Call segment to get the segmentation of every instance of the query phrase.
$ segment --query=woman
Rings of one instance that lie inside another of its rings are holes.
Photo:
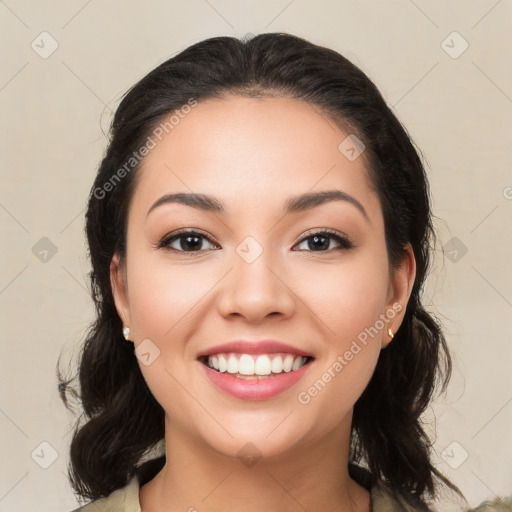
[[[118,107],[111,129],[111,138],[90,195],[86,229],[92,266],[91,284],[98,315],[85,340],[79,368],[80,397],[87,422],[75,429],[70,451],[70,480],[77,494],[96,503],[76,510],[192,511],[237,510],[427,511],[441,483],[463,496],[430,462],[430,442],[419,421],[439,383],[444,390],[451,374],[451,360],[440,324],[424,308],[420,299],[433,241],[428,183],[421,160],[411,140],[368,77],[340,54],[288,34],[270,33],[243,40],[222,36],[197,43],[157,67],[130,89]],[[64,399],[70,381],[60,381]]]

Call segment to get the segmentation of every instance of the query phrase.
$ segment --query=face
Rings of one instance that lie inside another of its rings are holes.
[[[263,456],[273,456],[349,431],[353,406],[370,380],[382,348],[389,342],[388,327],[395,333],[401,323],[415,276],[414,259],[410,248],[400,267],[390,274],[385,244],[383,216],[378,198],[369,181],[362,157],[349,159],[338,147],[348,136],[310,104],[286,98],[256,99],[235,97],[200,102],[158,144],[144,160],[129,211],[126,261],[112,260],[111,275],[117,309],[140,355],[138,363],[148,386],[166,413],[166,427],[220,453],[234,456],[246,442],[252,442]],[[204,194],[213,200],[210,208],[205,208],[206,201],[160,200],[170,194]],[[338,193],[311,201],[293,201],[303,194]],[[214,347],[239,339],[256,344],[220,349]],[[220,370],[208,368],[201,354],[212,349],[215,356],[209,362]],[[273,375],[239,378],[229,373],[269,373],[268,365]],[[257,345],[262,340],[275,340],[289,346]],[[287,360],[302,367],[286,372]],[[273,360],[281,353],[284,369]],[[228,369],[223,372],[222,357],[224,353]],[[299,360],[300,351],[309,358]]]

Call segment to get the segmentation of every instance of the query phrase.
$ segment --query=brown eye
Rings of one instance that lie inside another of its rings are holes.
[[[310,234],[301,240],[300,244],[307,242],[306,250],[313,252],[328,252],[332,250],[347,250],[353,248],[354,246],[353,242],[347,237],[333,230],[322,230]],[[340,246],[338,249],[329,248],[333,241]]]
[[[158,247],[171,250],[178,252],[201,252],[202,248],[204,241],[208,241],[210,244],[215,245],[213,241],[207,236],[201,233],[194,231],[180,231],[164,238],[164,239],[159,242]]]

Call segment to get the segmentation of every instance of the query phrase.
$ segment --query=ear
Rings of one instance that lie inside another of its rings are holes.
[[[388,320],[383,335],[382,344],[382,348],[386,348],[391,341],[388,331],[389,327],[394,335],[399,328],[405,315],[406,309],[414,283],[416,275],[416,263],[413,250],[411,244],[407,243],[404,254],[401,259],[398,266],[394,270],[390,278],[388,297],[384,314]]]
[[[110,269],[110,279],[115,305],[124,327],[131,327],[131,318],[127,291],[126,270],[125,266],[116,252],[111,260]]]

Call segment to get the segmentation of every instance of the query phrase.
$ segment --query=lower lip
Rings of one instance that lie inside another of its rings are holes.
[[[206,374],[213,384],[226,393],[237,398],[249,400],[263,400],[272,398],[282,393],[290,388],[300,380],[308,370],[311,365],[312,361],[306,364],[297,370],[283,373],[264,379],[244,379],[236,377],[226,372],[219,372],[200,362]]]

